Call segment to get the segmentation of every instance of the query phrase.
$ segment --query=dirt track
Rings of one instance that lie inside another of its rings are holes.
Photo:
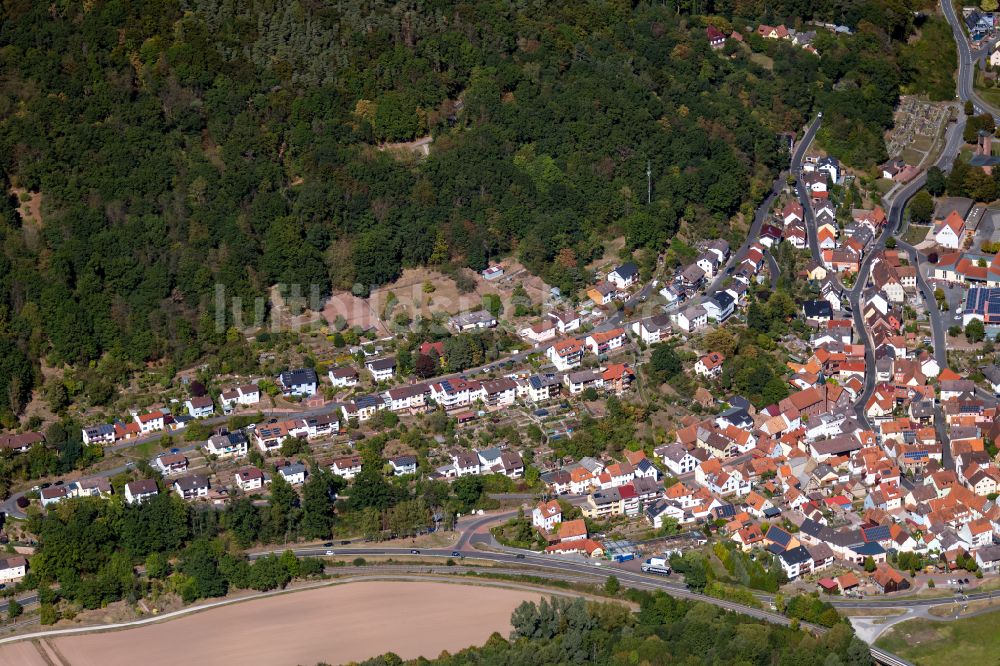
[[[378,582],[351,583],[276,596],[227,606],[152,625],[112,632],[47,639],[46,646],[20,642],[0,648],[0,663],[32,666],[55,662],[63,666],[149,666],[204,663],[273,666],[327,662],[335,665],[392,651],[405,659],[421,656],[435,657],[443,650],[453,651],[483,643],[495,630],[506,636],[510,630],[510,614],[521,601],[541,598],[541,592],[430,582]],[[43,659],[37,648],[43,648],[50,659]]]

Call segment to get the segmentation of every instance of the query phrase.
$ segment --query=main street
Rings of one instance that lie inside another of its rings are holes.
[[[875,361],[871,337],[864,322],[861,297],[870,276],[871,262],[874,255],[885,248],[886,241],[900,230],[906,205],[912,197],[924,187],[927,178],[925,170],[904,186],[896,190],[891,198],[883,201],[887,209],[887,224],[862,262],[855,285],[848,294],[856,330],[866,350],[866,367],[874,368]],[[919,257],[916,248],[897,237],[896,242],[898,248],[906,252],[912,265],[917,267],[918,286],[924,298],[931,328],[935,359],[942,368],[947,366],[947,339],[943,319],[937,307],[933,291],[919,267]],[[961,112],[958,120],[947,127],[945,134],[945,145],[933,166],[949,172],[964,143],[963,136],[966,118]],[[870,425],[864,409],[875,388],[875,372],[866,372],[863,390],[854,406],[859,422]],[[972,67],[960,59],[959,73]],[[810,231],[810,239],[814,237]]]
[[[957,80],[957,98],[964,102],[969,100],[973,102],[976,113],[991,113],[996,120],[1000,121],[1000,110],[986,103],[975,91],[974,87],[975,69],[974,65],[985,55],[984,51],[973,51],[967,39],[965,30],[951,0],[940,0],[940,6],[945,17],[952,29],[954,40],[957,46],[959,63],[959,68]]]

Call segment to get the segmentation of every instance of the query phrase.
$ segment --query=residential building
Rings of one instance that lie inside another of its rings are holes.
[[[265,474],[259,469],[255,467],[249,467],[238,470],[234,475],[234,481],[237,487],[245,492],[262,488],[266,480]]]
[[[140,433],[144,435],[154,432],[160,431],[165,428],[165,414],[161,411],[157,410],[152,412],[135,416],[135,422],[138,424]]]
[[[391,356],[386,358],[366,360],[365,365],[366,369],[370,372],[375,382],[382,382],[387,381],[394,376],[396,367],[396,360]]]
[[[126,483],[124,494],[126,502],[130,505],[140,503],[158,494],[159,490],[156,482],[152,479],[141,479]]]
[[[563,372],[580,366],[583,357],[584,349],[584,344],[580,341],[572,338],[568,338],[556,342],[546,350],[546,355],[559,371]]]
[[[413,455],[398,455],[389,459],[389,463],[393,470],[394,475],[398,476],[410,474],[415,474],[417,471],[417,458]]]
[[[626,333],[623,328],[617,328],[602,332],[594,332],[588,335],[585,339],[585,343],[587,347],[593,354],[597,355],[608,354],[622,347],[625,343],[627,339]]]
[[[362,469],[362,458],[357,455],[353,455],[336,459],[332,463],[330,468],[332,473],[348,480],[352,479],[358,475]]]
[[[936,242],[943,247],[948,248],[957,249],[963,246],[967,231],[964,220],[954,209],[945,219],[936,222],[934,229],[934,237]]]
[[[43,507],[48,507],[49,505],[57,503],[69,498],[69,490],[67,486],[64,485],[60,486],[51,486],[40,490],[40,500]]]
[[[24,432],[24,433],[4,435],[0,435],[0,450],[6,450],[13,451],[17,453],[27,453],[35,444],[43,444],[45,440],[44,436],[38,432]]]
[[[100,424],[102,425],[93,426],[82,429],[83,444],[111,444],[115,442],[115,429],[113,425],[109,424]]]
[[[21,555],[12,555],[0,560],[0,583],[4,584],[8,584],[16,582],[20,580],[26,575],[27,565],[27,561],[25,557]]]
[[[300,462],[296,462],[282,466],[277,468],[277,473],[287,482],[292,485],[298,485],[304,483],[307,473],[306,466]]]
[[[185,404],[188,410],[188,414],[194,418],[204,418],[214,414],[214,403],[210,396],[197,396],[188,399]]]
[[[248,440],[245,434],[241,431],[230,432],[223,430],[216,434],[209,437],[206,443],[206,452],[211,455],[214,455],[220,458],[235,457],[241,457],[247,455],[248,451]]]
[[[167,475],[175,475],[184,472],[188,467],[188,458],[182,453],[165,453],[156,457],[153,461],[153,467],[162,474]]]
[[[247,406],[257,404],[260,400],[260,391],[257,385],[253,384],[248,384],[224,391],[220,395],[220,401],[224,410],[230,410],[237,406]]]
[[[688,333],[696,331],[708,325],[708,313],[705,307],[701,305],[693,305],[672,316],[673,320],[680,329]]]
[[[717,378],[721,373],[725,356],[718,352],[711,352],[698,360],[695,364],[694,369],[696,374],[708,378]]]
[[[665,314],[651,316],[631,324],[632,332],[647,345],[659,343],[667,338],[670,334],[672,330],[669,316]]]
[[[463,313],[452,317],[449,321],[449,326],[457,332],[466,332],[464,331],[492,328],[497,325],[497,320],[493,314],[485,310],[479,310],[473,312]]]
[[[558,501],[553,499],[546,502],[540,503],[532,510],[532,523],[534,527],[547,532],[551,532],[554,526],[560,523],[562,519],[562,512],[561,507]]]
[[[173,489],[182,499],[187,500],[195,499],[207,496],[210,487],[208,478],[203,475],[197,474],[176,479],[173,484]]]
[[[609,282],[601,282],[588,290],[587,294],[590,299],[595,305],[600,306],[606,305],[612,302],[618,295],[617,288]]]
[[[609,282],[619,289],[624,290],[636,283],[639,278],[639,272],[638,267],[633,263],[629,262],[619,266],[610,272],[607,277],[608,282]]]
[[[318,378],[314,369],[309,368],[300,369],[282,372],[278,378],[278,383],[282,391],[284,396],[310,396],[316,394],[318,387]]]
[[[603,385],[603,378],[600,372],[592,370],[579,370],[581,371],[571,372],[564,375],[564,384],[568,387],[570,395],[576,395],[581,393],[591,387],[600,389]]]
[[[356,369],[352,367],[339,367],[328,370],[328,376],[331,382],[334,387],[350,387],[357,386],[359,382],[359,375]]]

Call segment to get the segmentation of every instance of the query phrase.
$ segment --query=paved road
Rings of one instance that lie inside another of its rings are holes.
[[[874,357],[871,339],[863,318],[861,294],[870,277],[871,259],[876,252],[883,249],[889,236],[897,233],[900,229],[906,204],[926,184],[926,173],[922,172],[906,185],[894,190],[892,198],[882,201],[887,210],[887,225],[861,264],[858,280],[848,296],[852,308],[855,325],[860,341],[866,346],[866,367],[874,368]],[[945,326],[933,295],[933,290],[919,268],[919,257],[915,248],[897,237],[897,247],[909,255],[911,264],[918,267],[917,273],[918,285],[924,298],[931,325],[935,358],[942,368],[947,366],[947,356]],[[951,165],[958,156],[963,142],[962,136],[966,118],[960,113],[960,119],[946,128],[945,145],[934,166],[950,172]],[[865,406],[875,389],[875,372],[867,372],[865,378],[865,386],[854,406],[855,412],[860,422],[871,426],[865,413]]]
[[[807,187],[801,182],[800,175],[801,155],[797,163],[793,161],[792,172],[796,178],[796,191],[805,219],[807,237],[811,254],[814,261],[819,264],[823,263],[818,243],[818,233],[816,221],[812,209],[811,200]],[[818,116],[812,126],[812,132],[806,134],[801,145],[803,152],[808,145],[806,141],[811,142],[820,125],[820,119]]]
[[[771,251],[767,251],[765,255],[769,270],[771,291],[775,291],[777,288],[780,275],[780,269]]]
[[[957,81],[958,98],[962,101],[972,100],[977,113],[991,113],[995,119],[1000,120],[1000,110],[986,103],[974,90],[974,76],[975,70],[973,62],[978,60],[983,56],[983,51],[973,51],[970,46],[961,23],[961,19],[957,15],[951,0],[940,0],[941,9],[952,28],[953,36],[958,48],[959,66]]]

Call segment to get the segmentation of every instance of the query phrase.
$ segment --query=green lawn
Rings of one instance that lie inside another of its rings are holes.
[[[160,440],[156,440],[143,443],[125,450],[121,452],[125,457],[135,459],[149,459],[165,451],[160,445]]]
[[[928,226],[909,223],[903,236],[903,240],[910,245],[916,245],[925,239],[929,230]]]
[[[1000,633],[996,629],[1000,616],[1000,612],[993,612],[955,621],[936,621],[921,619],[911,620],[895,625],[889,629],[876,641],[877,645],[920,666],[953,666],[957,664],[995,664],[1000,653]]]
[[[1000,106],[1000,88],[987,85],[982,74],[977,68],[974,79],[974,86],[976,91],[985,102],[994,106]]]

